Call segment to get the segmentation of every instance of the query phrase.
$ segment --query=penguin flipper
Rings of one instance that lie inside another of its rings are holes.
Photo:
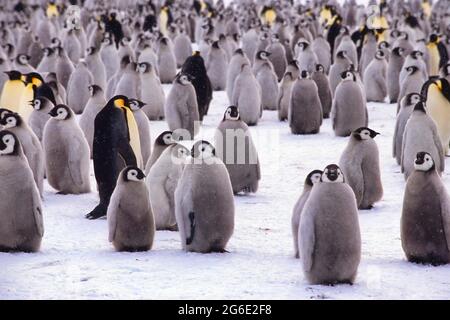
[[[195,220],[195,213],[192,211],[190,211],[188,217],[189,217],[190,225],[190,236],[188,237],[186,237],[186,245],[190,245],[192,242],[195,235],[195,229],[196,225]]]
[[[33,200],[33,214],[36,227],[37,230],[39,235],[41,238],[44,234],[44,229],[42,211],[40,197],[37,188],[35,192],[33,189]]]
[[[72,144],[73,142],[73,144],[70,149],[68,157],[69,161],[68,160],[68,165],[70,176],[71,176],[73,181],[76,186],[81,186],[83,185],[83,181],[80,168],[81,168],[81,160],[82,160],[79,154],[83,147],[78,139],[73,139]]]
[[[300,251],[300,255],[303,262],[303,266],[305,271],[310,271],[312,267],[314,262],[315,240],[315,224],[314,219],[311,214],[303,214],[301,218],[306,220],[300,224],[302,225],[304,222],[306,226],[310,226],[310,228],[301,228],[300,236],[302,237],[302,242],[306,244],[301,246]]]
[[[117,216],[118,212],[116,211],[120,210],[120,203],[117,209],[112,207],[112,210],[115,210],[115,212],[108,213],[107,219],[108,221],[108,225],[109,233],[108,238],[109,242],[113,242],[115,238],[117,225]]]
[[[136,166],[137,164],[137,160],[133,150],[129,142],[124,138],[123,137],[118,144],[118,152],[125,162],[127,166],[131,166],[129,165]]]
[[[441,213],[443,228],[444,235],[446,240],[448,250],[450,251],[450,198],[447,193],[444,186],[442,185],[441,184],[441,189],[439,193],[444,195],[444,199],[441,202]]]
[[[444,172],[445,168],[445,157],[444,148],[438,134],[436,127],[434,127],[433,130],[433,141],[438,151],[439,155],[440,167],[437,169],[441,171],[439,172]]]

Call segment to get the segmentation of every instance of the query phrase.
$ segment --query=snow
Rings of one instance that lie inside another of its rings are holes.
[[[55,191],[46,184],[45,189],[44,213],[46,230],[41,252],[35,254],[15,253],[0,253],[0,298],[5,299],[400,299],[449,299],[450,266],[435,267],[412,264],[406,261],[400,243],[400,219],[404,186],[403,176],[391,155],[391,143],[395,121],[395,105],[369,103],[369,127],[381,133],[376,139],[380,152],[385,197],[371,211],[359,211],[362,236],[362,259],[355,285],[323,286],[310,286],[304,278],[299,260],[294,259],[290,223],[292,208],[301,192],[305,176],[313,169],[323,169],[327,164],[337,163],[348,139],[335,137],[329,120],[324,121],[319,135],[291,136],[287,123],[279,123],[276,112],[265,111],[261,123],[251,129],[262,162],[262,178],[259,191],[255,195],[235,197],[236,207],[235,231],[227,248],[231,252],[223,254],[200,254],[182,252],[178,232],[157,232],[153,250],[145,253],[117,253],[107,240],[107,220],[90,221],[83,218],[97,203],[97,193],[77,196],[56,195]],[[209,115],[205,119],[199,138],[211,140],[228,102],[225,92],[215,92]],[[152,139],[167,128],[165,122],[151,122]],[[445,184],[450,184],[449,175],[444,173]],[[91,169],[92,186],[96,185]],[[165,86],[166,93],[170,86]]]

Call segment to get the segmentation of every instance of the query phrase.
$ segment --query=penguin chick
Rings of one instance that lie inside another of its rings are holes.
[[[207,74],[212,84],[213,90],[218,91],[226,90],[227,70],[228,66],[228,62],[225,50],[219,46],[218,40],[212,43],[212,44],[208,52],[206,63]]]
[[[242,49],[238,48],[232,56],[228,67],[227,74],[226,90],[229,101],[231,102],[233,97],[233,92],[235,81],[240,72],[243,65],[246,64],[250,65],[250,61],[245,54]]]
[[[34,109],[31,114],[29,118],[29,123],[30,127],[36,135],[40,141],[42,141],[43,133],[45,125],[51,117],[49,113],[54,106],[52,102],[42,95],[41,97],[38,97],[32,101],[31,105]]]
[[[450,263],[450,199],[442,180],[436,170],[435,164],[431,155],[426,152],[418,152],[414,161],[414,170],[410,175],[407,181],[404,194],[401,221],[401,238],[403,251],[410,262],[438,265]]]
[[[81,114],[83,111],[90,97],[90,93],[88,87],[93,81],[93,76],[87,67],[86,63],[84,61],[80,61],[76,66],[69,79],[67,87],[67,102],[71,109],[77,114]]]
[[[387,95],[386,74],[388,65],[385,58],[385,53],[379,49],[375,54],[374,58],[368,65],[363,75],[363,79],[366,96],[367,101],[383,102]]]
[[[380,200],[383,194],[383,189],[381,180],[379,160],[379,151],[374,139],[379,133],[365,127],[361,127],[353,131],[348,143],[340,158],[339,165],[344,174],[346,181],[354,191],[359,209],[371,209],[374,203]]]
[[[269,63],[263,63],[260,67],[258,73],[256,74],[256,78],[261,88],[261,101],[263,110],[277,110],[277,99],[279,92],[278,82],[277,77],[272,67]]]
[[[149,191],[151,204],[155,218],[156,230],[170,230],[174,231],[178,230],[175,215],[175,201],[174,203],[175,190],[182,173],[186,159],[189,154],[189,150],[180,144],[175,143],[171,143],[162,153],[158,159],[150,169],[146,183]]]
[[[217,155],[225,165],[229,173],[234,195],[243,192],[247,192],[255,193],[258,188],[259,181],[261,178],[260,165],[256,148],[254,144],[248,126],[240,118],[238,107],[230,106],[226,110],[222,121],[217,128],[215,136],[215,142]]]
[[[170,131],[164,131],[157,137],[152,148],[153,150],[150,157],[147,162],[145,167],[146,169],[144,174],[149,175],[150,170],[153,165],[168,146],[169,146],[176,142],[173,138],[173,133]]]
[[[0,228],[0,251],[5,252],[14,251],[35,252],[39,251],[44,231],[42,212],[41,199],[37,188],[33,178],[33,174],[30,168],[27,160],[23,153],[19,140],[13,133],[7,130],[0,131],[0,185],[2,189],[0,193],[0,214],[2,221]]]
[[[329,81],[324,66],[320,64],[317,64],[314,71],[311,76],[311,77],[317,85],[319,97],[321,102],[323,114],[323,118],[329,118],[331,110],[332,104],[332,95]]]
[[[175,213],[183,250],[193,252],[205,253],[214,252],[225,252],[225,248],[233,233],[235,210],[232,187],[227,169],[220,159],[216,157],[214,147],[206,141],[199,141],[194,144],[191,151],[192,159],[186,165],[175,191]]]
[[[292,232],[294,242],[294,246],[295,258],[300,258],[298,243],[299,235],[299,228],[301,217],[302,211],[314,185],[320,182],[322,173],[324,173],[320,170],[312,170],[307,176],[305,180],[303,189],[302,193],[296,203],[294,207],[292,216],[291,220]]]
[[[190,76],[181,72],[175,80],[165,103],[165,112],[166,120],[171,131],[177,130],[181,136],[185,137],[188,140],[193,140],[198,131],[199,114],[195,90],[191,82]]]
[[[47,123],[44,130],[43,144],[45,155],[46,169],[46,173],[49,184],[61,194],[81,194],[90,192],[89,167],[89,147],[82,131],[76,121],[73,111],[65,105],[58,105],[50,111],[51,118]]]
[[[131,252],[151,250],[153,243],[155,232],[155,222],[150,203],[148,190],[144,181],[145,175],[139,168],[132,166],[127,166],[120,174],[108,207],[107,216],[109,231],[109,240],[117,251],[127,251]]]
[[[328,165],[323,172],[321,182],[313,187],[302,212],[299,234],[299,247],[303,271],[308,282],[312,284],[323,284],[354,283],[361,257],[361,238],[356,201],[354,193],[350,186],[344,182],[344,176],[338,165]]]
[[[288,119],[289,106],[291,95],[293,85],[297,79],[293,77],[292,72],[286,72],[281,81],[278,98],[278,117],[280,121],[284,121]]]
[[[13,133],[20,142],[24,154],[32,171],[35,182],[41,196],[43,195],[43,183],[45,172],[44,153],[40,142],[38,138],[26,123],[25,123],[20,115],[16,113],[4,113],[0,119],[0,124],[5,129]]]
[[[176,76],[176,59],[173,50],[172,46],[169,39],[164,37],[160,39],[157,53],[158,57],[158,67],[160,74],[160,79],[163,84],[173,83],[172,82]]]
[[[153,65],[147,62],[142,62],[138,64],[138,69],[140,76],[141,87],[140,96],[143,103],[145,104],[142,110],[147,116],[149,120],[161,120],[164,118],[164,114],[165,94],[160,81],[156,73]]]

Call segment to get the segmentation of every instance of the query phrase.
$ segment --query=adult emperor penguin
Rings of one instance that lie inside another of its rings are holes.
[[[363,81],[366,94],[367,101],[382,102],[384,101],[387,95],[386,73],[388,65],[386,61],[384,51],[378,50],[375,54],[374,58],[368,65],[364,73],[363,77]]]
[[[99,192],[100,202],[93,211],[85,216],[89,219],[96,219],[106,215],[107,209],[120,172],[126,166],[136,166],[138,162],[139,149],[140,145],[139,139],[135,139],[139,136],[137,125],[128,106],[129,106],[128,98],[124,96],[114,96],[96,116],[94,124],[94,135],[93,150],[94,170]]]
[[[428,52],[429,58],[429,76],[439,76],[439,69],[448,62],[449,56],[445,44],[441,42],[440,37],[436,33],[432,33],[429,37],[429,41],[427,45]]]
[[[26,123],[25,123],[20,115],[16,113],[3,113],[0,120],[0,124],[6,129],[14,134],[19,140],[26,158],[33,173],[33,176],[41,196],[43,195],[43,183],[45,171],[44,153],[39,139]]]
[[[381,179],[379,160],[379,151],[374,139],[379,133],[365,127],[361,127],[352,132],[351,136],[347,145],[340,158],[339,165],[346,179],[346,181],[354,191],[359,209],[371,209],[374,203],[380,200],[383,194],[383,189]]]
[[[204,253],[215,252],[225,252],[225,247],[232,235],[234,228],[234,218],[235,214],[233,192],[228,172],[221,160],[215,156],[215,148],[206,141],[199,141],[194,144],[191,151],[192,158],[186,165],[175,192],[175,212],[183,250],[187,251]]]
[[[186,60],[182,67],[181,72],[190,75],[192,79],[192,83],[195,89],[197,99],[200,121],[202,121],[204,117],[208,113],[210,102],[212,101],[212,97],[213,91],[211,83],[207,73],[204,61],[199,51],[195,51],[193,55]]]
[[[150,128],[149,121],[146,115],[142,110],[145,105],[142,101],[135,99],[130,99],[129,102],[130,108],[132,111],[137,124],[140,138],[140,148],[142,155],[143,163],[146,164],[150,156],[151,152],[151,145]]]
[[[151,168],[147,176],[147,186],[150,193],[150,198],[151,204],[155,218],[156,230],[170,230],[174,231],[178,230],[175,214],[175,190],[182,174],[185,162],[190,153],[188,149],[180,144],[175,143],[171,143],[162,153],[158,159]]]
[[[88,89],[89,85],[93,84],[93,76],[89,70],[87,66],[86,62],[81,60],[77,65],[75,69],[72,73],[69,79],[67,87],[67,102],[71,109],[77,114],[81,114],[83,111],[90,97],[90,93]]]
[[[330,84],[331,90],[334,96],[337,87],[341,81],[341,75],[343,71],[349,70],[352,65],[352,63],[350,59],[349,59],[344,51],[341,51],[337,53],[334,61],[330,68],[329,77]]]
[[[442,144],[444,152],[444,155],[447,155],[449,149],[450,137],[450,85],[447,79],[443,78],[438,79],[429,79],[424,85],[422,89],[422,94],[425,98],[429,116],[435,121],[437,128],[438,134]]]
[[[361,256],[361,238],[356,200],[353,191],[345,181],[343,173],[337,165],[332,164],[325,168],[320,182],[313,187],[302,212],[299,234],[299,247],[303,269],[306,279],[312,284],[329,284],[348,283],[352,284],[355,280]]]
[[[450,263],[450,199],[443,182],[436,170],[432,156],[426,152],[418,152],[414,161],[414,170],[410,175],[407,181],[404,194],[401,221],[401,238],[403,251],[410,262],[438,265]]]
[[[262,113],[261,92],[261,88],[251,69],[250,64],[243,64],[240,72],[235,81],[233,92],[232,104],[238,107],[239,109],[241,120],[245,122],[248,126],[256,125]]]
[[[299,80],[297,79],[292,88],[291,96],[288,115],[289,125],[293,134],[314,134],[319,132],[323,117],[323,114],[317,86],[311,78],[306,70],[302,70]]]
[[[400,102],[400,110],[397,115],[395,128],[394,132],[393,143],[393,156],[396,160],[399,165],[401,164],[403,136],[406,124],[416,104],[423,101],[423,97],[418,93],[413,92],[404,97]]]
[[[46,174],[49,184],[60,194],[81,194],[90,192],[89,167],[89,147],[82,131],[76,121],[73,111],[65,105],[58,105],[51,110],[50,115],[53,117],[47,123],[44,130],[43,141],[43,146],[45,154]]]
[[[278,117],[280,121],[284,121],[288,119],[289,106],[293,84],[295,83],[296,79],[290,71],[286,72],[281,81],[279,90],[278,101]]]
[[[91,159],[93,155],[94,126],[95,118],[102,109],[106,104],[106,100],[105,95],[103,90],[99,85],[93,84],[88,87],[91,96],[88,101],[79,119],[79,124],[84,134],[90,149]]]
[[[250,64],[249,60],[241,48],[238,48],[233,54],[229,63],[227,71],[227,75],[226,90],[229,101],[231,101],[233,96],[234,83],[241,70],[243,64]]]
[[[259,181],[261,178],[260,165],[256,148],[253,142],[248,126],[240,119],[238,107],[234,106],[230,106],[226,110],[222,121],[217,128],[215,136],[216,154],[223,162],[228,170],[234,194],[242,192],[253,193],[257,192]]]
[[[294,207],[292,216],[291,220],[292,232],[294,242],[294,246],[295,258],[300,258],[299,247],[299,229],[301,217],[302,212],[307,200],[308,200],[309,196],[314,185],[320,182],[322,173],[324,173],[320,170],[312,170],[307,176],[305,180],[303,189],[302,193],[296,203]]]
[[[404,49],[401,47],[394,47],[390,54],[387,71],[386,77],[388,93],[390,103],[397,103],[400,91],[399,77],[404,61]]]
[[[174,143],[175,143],[175,141],[172,136],[174,134],[170,131],[164,131],[157,137],[155,141],[153,146],[151,155],[145,167],[145,174],[148,175],[152,166],[158,159],[165,149]]]
[[[120,174],[108,207],[107,216],[109,231],[109,240],[117,251],[128,251],[132,252],[141,251],[147,251],[152,248],[155,232],[155,221],[150,203],[148,190],[144,181],[145,175],[139,168],[132,166],[127,166]]]
[[[0,100],[0,108],[7,108],[14,112],[20,112],[20,107],[21,97],[23,92],[25,88],[25,84],[22,80],[22,75],[19,71],[14,70],[5,72],[8,76],[8,80],[4,84],[1,95]]]
[[[0,251],[6,252],[15,251],[35,252],[39,251],[44,231],[42,212],[41,200],[38,189],[33,179],[33,174],[24,155],[18,138],[11,131],[4,130],[0,132],[0,183],[2,190],[0,193],[0,214],[2,218],[2,222],[0,226]]]
[[[414,170],[414,161],[416,153],[423,151],[429,153],[434,160],[437,172],[440,174],[445,170],[445,162],[443,149],[434,120],[426,113],[425,104],[422,102],[418,102],[415,106],[413,111],[406,125],[403,136],[402,147],[401,170],[406,180]]]
[[[183,73],[179,73],[176,78],[169,93],[165,103],[165,114],[166,120],[171,131],[177,130],[177,133],[187,140],[193,140],[198,131],[199,123],[199,114],[195,90],[191,82],[190,75]]]
[[[161,120],[164,118],[164,114],[165,94],[161,84],[160,80],[155,71],[154,67],[151,63],[147,62],[142,62],[138,64],[138,70],[140,74],[140,78],[141,86],[140,95],[141,99],[145,104],[142,110],[145,113],[149,120]]]
[[[324,119],[329,117],[331,111],[332,103],[332,95],[329,80],[327,74],[326,76],[326,71],[323,65],[319,64],[315,65],[315,70],[312,74],[311,77],[317,85],[319,97],[321,102],[323,114]]]
[[[368,114],[365,97],[363,90],[358,82],[356,74],[354,71],[344,71],[341,75],[341,83],[337,86],[333,101],[331,112],[331,117],[333,129],[337,136],[347,136],[351,134],[351,132],[361,127],[367,127],[368,121]]]
[[[29,118],[29,125],[40,141],[42,141],[43,133],[45,125],[51,117],[49,113],[54,107],[53,103],[44,96],[40,96],[33,100],[31,104],[34,110],[32,112]]]
[[[277,101],[279,90],[277,76],[274,71],[273,68],[269,62],[266,62],[261,65],[257,74],[256,73],[256,78],[261,88],[261,100],[262,106],[264,110],[277,110]]]
[[[226,82],[228,63],[225,50],[219,46],[219,42],[217,41],[212,43],[207,56],[206,63],[207,74],[212,84],[213,90],[218,91],[225,90],[226,86]]]

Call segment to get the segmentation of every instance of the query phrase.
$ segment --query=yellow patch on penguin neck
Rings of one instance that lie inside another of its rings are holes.
[[[125,107],[125,100],[123,99],[116,99],[115,101],[114,99],[114,104],[116,107],[120,107],[121,108]]]
[[[37,87],[41,86],[42,82],[41,80],[35,77],[33,77],[31,81],[31,83],[37,86]]]

